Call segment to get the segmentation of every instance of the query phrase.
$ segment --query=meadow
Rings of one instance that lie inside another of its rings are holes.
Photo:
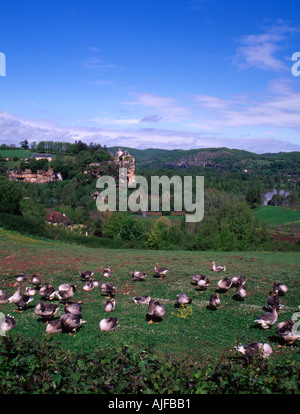
[[[266,222],[271,226],[275,226],[279,224],[289,225],[294,223],[299,225],[300,221],[300,211],[282,207],[266,206],[260,208],[260,209],[256,211],[256,217],[260,218],[262,221]]]
[[[35,151],[33,151],[24,149],[13,149],[9,150],[0,150],[0,155],[4,158],[14,158],[16,157],[21,159],[28,158],[31,153]]]
[[[43,282],[51,281],[56,289],[62,282],[73,283],[78,287],[72,300],[83,302],[83,318],[86,322],[75,336],[59,333],[51,335],[62,349],[90,353],[101,348],[108,351],[121,343],[128,344],[140,351],[147,348],[159,355],[171,354],[195,361],[217,361],[235,355],[234,345],[248,343],[253,341],[268,342],[274,349],[269,361],[282,364],[287,360],[300,361],[299,343],[292,347],[280,347],[281,343],[275,331],[275,326],[268,330],[262,330],[253,321],[264,312],[268,296],[274,282],[285,282],[290,289],[282,299],[283,307],[279,314],[279,321],[286,320],[299,310],[300,300],[299,280],[300,272],[300,253],[241,252],[215,252],[163,251],[93,248],[79,246],[22,235],[16,232],[0,229],[0,288],[11,294],[14,290],[14,276],[23,271],[29,276],[27,283],[23,283],[23,289],[30,284],[31,275],[35,273],[41,276]],[[38,293],[31,304],[21,314],[14,312],[15,304],[0,304],[0,312],[14,315],[17,327],[7,334],[13,337],[45,338],[49,336],[45,331],[45,324],[34,312],[34,308],[40,300]],[[118,326],[114,332],[100,332],[99,321],[109,315],[104,312],[105,295],[98,287],[88,293],[82,290],[83,283],[80,279],[79,272],[92,269],[95,273],[94,278],[101,282],[110,282],[117,287],[115,297],[117,309],[110,315],[118,318]],[[222,306],[214,312],[208,308],[209,298],[217,289],[217,281],[226,274],[215,273],[211,269],[213,260],[218,264],[227,266],[226,276],[241,275],[245,277],[248,296],[242,303],[234,299],[235,289],[220,294]],[[146,319],[147,305],[136,305],[133,301],[133,297],[147,294],[160,302],[166,307],[166,314],[162,321],[157,324],[148,324]],[[204,292],[197,291],[192,283],[192,277],[194,273],[206,274],[211,280],[211,286]],[[176,295],[183,292],[192,297],[192,303],[182,310],[175,307]],[[168,276],[161,280],[155,278],[153,268],[156,262],[169,269]],[[141,270],[148,274],[144,281],[133,281],[129,273],[135,270]],[[110,265],[112,273],[110,279],[104,278],[101,271]],[[63,304],[60,304],[59,317],[63,312]],[[61,303],[55,298],[54,303]]]

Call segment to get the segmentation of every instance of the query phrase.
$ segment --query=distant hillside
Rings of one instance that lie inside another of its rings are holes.
[[[122,147],[123,150],[127,150],[135,157],[137,169],[150,168],[159,168],[163,167],[176,168],[203,167],[210,167],[221,170],[254,170],[262,168],[267,169],[283,170],[287,173],[291,173],[290,168],[293,174],[300,174],[300,152],[257,154],[243,150],[223,148],[208,148],[185,150],[169,150],[152,148],[143,150],[136,149],[128,147]],[[119,147],[112,147],[108,149],[112,152],[116,152]]]
[[[213,166],[221,166],[239,162],[243,162],[243,160],[256,160],[260,157],[257,154],[241,150],[222,148],[208,148],[198,149],[182,150],[174,149],[176,150],[154,149],[153,148],[142,150],[126,147],[122,147],[123,150],[127,150],[135,157],[137,165],[140,167],[151,166],[155,167],[162,166],[182,167],[195,166],[204,166],[210,164]],[[110,147],[109,150],[113,153],[117,151],[118,147]]]

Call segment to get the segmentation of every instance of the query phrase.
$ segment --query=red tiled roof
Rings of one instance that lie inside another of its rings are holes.
[[[46,215],[46,220],[53,223],[61,223],[63,222],[67,224],[71,224],[72,222],[65,216],[62,213],[54,211]]]

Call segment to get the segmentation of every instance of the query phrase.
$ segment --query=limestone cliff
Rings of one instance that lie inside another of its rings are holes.
[[[25,182],[36,183],[46,183],[57,180],[62,180],[62,175],[58,172],[54,172],[53,169],[49,168],[48,171],[41,170],[37,170],[37,171],[38,172],[34,173],[29,169],[25,169],[24,171],[18,170],[9,171],[8,176],[10,180],[17,180]]]
[[[105,175],[109,175],[117,179],[118,179],[119,175],[119,168],[127,168],[127,179],[134,183],[135,179],[135,158],[126,151],[123,152],[120,148],[114,156],[113,160],[99,163],[95,163],[91,164],[85,169],[84,173],[92,175],[94,177],[98,178]]]

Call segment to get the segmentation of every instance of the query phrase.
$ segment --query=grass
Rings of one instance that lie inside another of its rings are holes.
[[[260,209],[256,211],[255,215],[263,221],[266,222],[271,226],[275,226],[279,224],[290,224],[294,222],[300,222],[300,211],[288,209],[289,208],[279,207],[269,206],[265,206]]]
[[[166,354],[170,352],[197,361],[216,361],[223,357],[234,355],[234,346],[238,343],[248,343],[252,341],[269,342],[273,348],[272,360],[282,363],[289,359],[300,361],[299,343],[294,347],[279,348],[279,339],[273,326],[269,331],[258,328],[253,321],[264,312],[268,294],[274,282],[285,282],[289,287],[289,291],[282,299],[283,308],[280,312],[279,321],[286,320],[299,310],[300,298],[299,290],[300,262],[300,253],[238,252],[207,252],[127,250],[98,249],[66,244],[56,241],[43,240],[6,230],[0,229],[0,287],[10,293],[14,291],[14,275],[24,271],[30,278],[33,273],[39,274],[44,282],[51,281],[55,287],[64,282],[74,283],[78,286],[73,300],[83,301],[83,317],[86,321],[75,337],[60,333],[52,335],[63,349],[83,350],[89,352],[102,348],[109,350],[122,342],[131,344],[139,349],[149,347],[158,353]],[[109,315],[104,312],[105,297],[99,287],[88,293],[82,290],[83,283],[79,277],[79,271],[92,269],[100,282],[107,281],[116,285],[116,309],[111,316],[117,316],[119,323],[115,332],[104,333],[99,330],[99,321]],[[244,302],[239,302],[234,299],[234,289],[221,295],[222,307],[214,312],[207,308],[209,299],[216,289],[218,280],[223,276],[210,270],[212,260],[227,267],[226,276],[243,275],[246,279],[248,296]],[[10,334],[40,338],[46,336],[45,325],[34,313],[34,308],[39,301],[39,295],[35,295],[34,300],[22,314],[14,313],[15,305],[9,304],[0,305],[0,312],[14,314],[17,326]],[[146,320],[147,305],[134,305],[132,297],[147,294],[160,302],[166,307],[166,315],[161,323],[149,325]],[[191,283],[193,273],[203,273],[211,278],[211,286],[205,293],[199,293]],[[185,309],[178,309],[174,307],[176,295],[182,292],[187,293],[193,300],[191,305]],[[166,278],[159,280],[153,277],[153,267],[157,261],[163,266],[168,267],[169,273]],[[133,281],[128,274],[135,269],[147,272],[148,276],[143,282]],[[112,275],[108,280],[102,276],[102,269],[111,265]],[[59,316],[63,313],[63,305],[61,305]],[[24,283],[23,289],[30,283]]]
[[[24,159],[24,158],[28,158],[29,156],[33,151],[29,150],[15,149],[11,149],[13,150],[0,150],[0,155],[2,155],[4,159],[5,158],[12,158],[16,157]]]

